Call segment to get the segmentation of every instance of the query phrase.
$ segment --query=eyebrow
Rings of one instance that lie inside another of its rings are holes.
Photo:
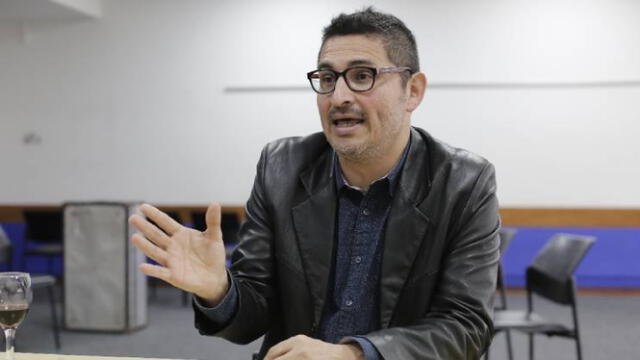
[[[375,64],[370,60],[366,59],[356,59],[351,61],[347,64],[347,68],[355,66],[369,65],[370,66]],[[318,69],[332,69],[333,67],[332,63],[327,61],[323,61],[318,64]]]

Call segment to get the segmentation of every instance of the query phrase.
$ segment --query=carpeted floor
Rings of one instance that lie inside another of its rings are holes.
[[[126,334],[102,333],[91,333],[64,331],[62,335],[62,354],[75,354],[152,357],[186,359],[221,359],[230,360],[250,359],[252,353],[258,349],[259,341],[246,345],[236,345],[217,338],[200,336],[193,326],[193,318],[191,306],[182,307],[180,293],[175,289],[168,287],[160,287],[156,298],[149,301],[149,324],[144,329]],[[579,295],[579,313],[583,338],[584,359],[590,360],[613,359],[637,359],[640,336],[640,296]],[[50,326],[49,309],[42,294],[37,294],[27,318],[17,332],[17,352],[55,352]],[[554,338],[536,337],[536,358],[553,360],[576,359],[574,341]],[[569,321],[569,311],[539,300],[540,312]],[[498,334],[491,348],[491,360],[507,359],[504,335]],[[526,336],[514,333],[515,360],[528,358]],[[520,293],[510,293],[509,298],[509,308],[524,308],[526,298]]]

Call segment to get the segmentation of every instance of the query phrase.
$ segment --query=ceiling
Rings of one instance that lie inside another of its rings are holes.
[[[101,16],[101,0],[0,0],[0,20],[27,20],[31,21],[38,20],[59,20],[85,18],[96,18]]]

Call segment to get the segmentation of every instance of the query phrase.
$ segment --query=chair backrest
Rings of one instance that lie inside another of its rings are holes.
[[[200,231],[205,231],[206,229],[205,211],[192,211],[191,213],[191,217],[193,228]]]
[[[50,210],[43,211],[35,210],[27,210],[22,213],[26,223],[26,239],[41,242],[62,242],[63,232],[63,218],[62,211]]]
[[[182,220],[180,215],[178,212],[174,211],[168,211],[164,213],[168,214],[167,215],[180,224],[182,224]],[[153,225],[157,227],[159,227],[152,219],[148,218],[145,219],[150,222]]]
[[[532,264],[527,269],[527,288],[531,291],[551,300],[561,304],[570,304],[574,302],[573,275],[576,269],[595,241],[595,237],[578,235],[564,234],[556,234],[549,240],[535,258]]]
[[[506,294],[504,276],[504,272],[502,264],[502,259],[507,249],[515,235],[517,231],[514,229],[501,228],[499,231],[499,237],[500,245],[499,243],[500,253],[500,260],[498,264],[497,281],[496,286],[499,296],[500,301],[500,305],[494,304],[495,309],[507,309],[507,298]]]
[[[502,263],[502,259],[505,253],[518,230],[514,229],[501,228],[499,231],[499,238],[500,242],[499,246],[500,250],[500,261],[498,265],[498,270],[497,289],[503,291],[504,289],[504,277]],[[506,295],[502,293],[503,299]]]
[[[502,228],[499,230],[500,248],[500,257],[502,258],[504,254],[508,248],[510,244],[517,232],[517,230],[512,228]]]
[[[240,220],[236,213],[221,213],[221,230],[223,234],[223,238],[226,245],[235,244],[238,242],[238,232],[240,228]]]
[[[177,211],[167,211],[166,214],[174,220],[179,223],[182,224],[182,219],[180,215]]]
[[[0,225],[0,265],[7,264],[11,265],[12,255],[12,245],[8,237]]]
[[[238,241],[237,237],[237,233],[240,227],[240,220],[236,213],[227,213],[223,212],[221,215],[221,230],[223,234],[223,238],[226,245],[234,244]],[[193,228],[202,231],[206,231],[206,212],[200,211],[193,211],[191,214],[193,224]]]

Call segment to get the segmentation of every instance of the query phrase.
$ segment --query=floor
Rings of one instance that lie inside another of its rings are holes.
[[[149,320],[145,328],[129,333],[91,333],[68,331],[62,333],[62,354],[72,354],[130,356],[189,359],[250,359],[252,353],[258,349],[259,341],[243,346],[233,344],[221,339],[199,335],[193,326],[193,314],[190,306],[182,307],[180,291],[169,287],[159,287],[156,298],[150,298],[148,310]],[[598,360],[603,359],[638,359],[638,344],[640,340],[640,295],[581,294],[579,300],[579,313],[583,338],[584,359]],[[36,293],[31,309],[26,319],[17,332],[16,351],[29,352],[55,352],[48,305],[44,294]],[[564,339],[536,337],[536,358],[557,360],[576,359],[574,342]],[[561,319],[570,320],[569,314],[561,308],[541,300],[537,303],[540,312]],[[491,347],[491,360],[507,359],[504,335],[498,333]],[[527,344],[525,336],[513,333],[515,359],[527,359]],[[509,308],[523,308],[525,303],[524,293],[512,292],[508,294]]]

